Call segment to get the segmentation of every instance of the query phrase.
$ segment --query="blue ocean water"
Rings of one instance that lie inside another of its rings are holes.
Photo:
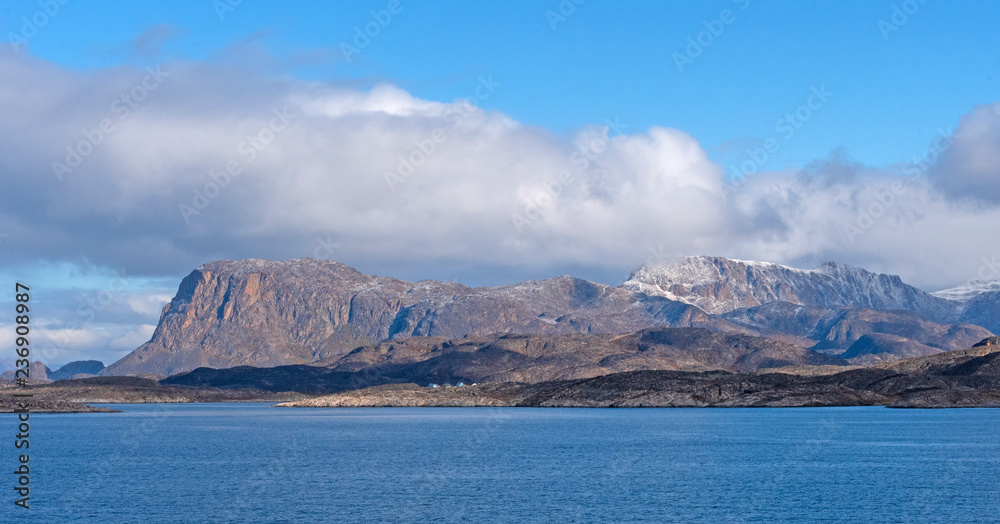
[[[883,408],[754,409],[598,409],[462,408],[282,409],[263,404],[185,404],[177,405],[118,405],[121,414],[32,415],[31,435],[31,510],[14,508],[13,475],[5,475],[3,522],[346,522],[836,522],[1000,522],[1000,410],[894,410]],[[14,418],[0,416],[0,430],[14,435]],[[14,448],[4,452],[6,469],[14,470]]]

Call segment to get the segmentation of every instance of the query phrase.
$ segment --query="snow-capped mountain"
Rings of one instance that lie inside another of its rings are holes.
[[[914,311],[936,322],[951,322],[959,315],[960,303],[927,293],[905,283],[897,276],[877,273],[840,263],[829,262],[809,271],[772,263],[740,260],[717,257],[696,256],[644,266],[634,271],[622,287],[634,291],[690,303],[710,313],[717,314],[779,301],[802,305],[833,307],[851,306],[881,310],[903,310]]]
[[[1000,281],[992,281],[988,282],[979,280],[973,280],[964,285],[931,293],[933,295],[937,297],[959,302],[966,302],[980,295],[991,292],[1000,291]]]

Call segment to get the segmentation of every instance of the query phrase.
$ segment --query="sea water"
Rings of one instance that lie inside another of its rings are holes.
[[[419,408],[276,408],[266,404],[162,404],[158,405],[109,405],[125,413],[31,415],[30,510],[15,507],[14,475],[5,475],[3,522],[344,522],[834,522],[1000,522],[1000,409],[898,410],[883,408],[694,409]],[[15,417],[0,415],[0,430],[15,435]],[[13,444],[4,453],[6,471],[16,469]]]

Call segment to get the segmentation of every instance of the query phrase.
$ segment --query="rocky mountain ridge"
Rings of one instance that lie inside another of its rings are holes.
[[[211,262],[200,267],[183,280],[175,297],[165,306],[151,340],[101,373],[105,375],[151,373],[168,375],[200,367],[265,366],[311,362],[345,353],[364,344],[412,336],[441,336],[449,338],[505,333],[566,334],[575,333],[624,333],[653,326],[704,327],[719,331],[742,332],[746,329],[686,304],[659,297],[641,297],[623,289],[567,276],[506,286],[474,288],[451,282],[425,281],[410,283],[391,278],[368,276],[337,262],[303,259],[280,262],[259,260]]]
[[[750,308],[775,302],[828,307],[854,307],[881,310],[900,310],[913,311],[935,322],[950,323],[957,319],[960,304],[930,294],[903,283],[899,276],[873,273],[864,269],[828,261],[815,269],[805,270],[771,263],[729,259],[718,257],[699,256],[655,263],[635,269],[622,287],[695,305],[709,313],[720,314],[743,308]]]
[[[202,367],[222,368],[245,365],[261,367],[308,363],[341,356],[359,347],[410,337],[479,337],[505,333],[534,335],[621,334],[656,327],[697,327],[720,333],[769,337],[782,342],[834,354],[845,351],[867,334],[885,334],[908,339],[897,344],[881,344],[891,352],[911,355],[914,344],[945,350],[960,348],[993,333],[979,326],[934,322],[926,317],[957,317],[967,309],[902,283],[898,277],[876,274],[841,264],[827,264],[809,272],[778,265],[693,256],[678,268],[658,273],[638,269],[629,281],[617,287],[565,276],[505,286],[472,288],[453,282],[429,281],[407,282],[387,277],[369,276],[340,263],[307,259],[284,261],[251,260],[210,262],[196,269],[182,281],[175,296],[164,308],[151,340],[103,371],[101,375],[174,374]],[[992,297],[986,292],[984,302],[965,318],[993,320]],[[712,315],[691,301],[715,311],[744,303],[760,304]],[[725,307],[705,302],[718,299]]]

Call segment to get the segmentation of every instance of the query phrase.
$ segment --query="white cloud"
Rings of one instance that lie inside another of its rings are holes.
[[[891,191],[898,174],[851,164],[839,153],[806,169],[752,174],[736,192],[727,192],[722,168],[709,160],[697,140],[682,131],[657,127],[616,133],[599,124],[564,138],[465,103],[422,100],[393,85],[381,84],[367,90],[263,77],[252,71],[201,63],[167,63],[161,67],[169,76],[124,118],[112,109],[117,96],[141,83],[146,72],[128,67],[79,75],[33,59],[0,53],[0,70],[13,84],[0,89],[0,151],[10,189],[0,195],[0,232],[8,234],[2,246],[16,264],[39,259],[88,261],[108,267],[124,267],[129,274],[181,275],[208,259],[249,257],[290,258],[316,255],[319,239],[334,239],[323,255],[374,272],[409,278],[458,276],[473,284],[564,273],[620,278],[652,251],[661,254],[717,254],[807,266],[831,259],[896,273],[925,288],[942,287],[974,278],[982,257],[995,256],[1000,223],[995,199],[969,206],[967,195],[992,196],[998,187],[997,106],[978,107],[963,122],[945,159],[926,176],[905,179],[903,191]],[[52,171],[51,162],[60,159],[105,117],[116,126],[61,184]],[[156,317],[161,296],[128,305],[146,317]],[[893,200],[869,223],[860,215],[888,192]],[[238,163],[240,175],[220,176],[229,163]],[[468,98],[475,101],[479,81],[470,81]],[[185,205],[196,211],[186,222],[179,207]],[[226,185],[216,192],[211,172]],[[861,228],[861,234],[844,233],[850,225]]]
[[[113,350],[122,351],[126,353],[131,351],[142,344],[150,340],[152,336],[156,326],[151,324],[144,324],[113,339],[108,343],[108,347]]]
[[[32,360],[40,360],[52,369],[75,360],[98,359],[109,365],[150,338],[163,307],[172,297],[172,291],[155,287],[139,288],[153,284],[147,279],[124,276],[82,265],[80,281],[89,286],[83,289],[62,287],[69,279],[52,278],[46,281],[36,275],[31,288],[29,336]],[[0,322],[0,335],[14,341],[14,325]],[[14,303],[8,300],[0,301],[0,307],[13,311]],[[176,283],[170,285],[176,290]]]
[[[125,297],[125,301],[131,310],[139,314],[151,317],[158,317],[165,305],[172,299],[173,295],[157,293],[151,294],[141,294],[133,296],[132,295]]]
[[[426,115],[435,116],[443,114],[447,104],[426,101],[415,98],[405,91],[391,84],[377,84],[368,93],[348,89],[332,90],[324,94],[311,93],[293,97],[290,102],[302,108],[303,112],[310,115],[319,115],[331,118],[339,118],[350,115],[368,113],[382,113],[395,116],[409,116]]]

